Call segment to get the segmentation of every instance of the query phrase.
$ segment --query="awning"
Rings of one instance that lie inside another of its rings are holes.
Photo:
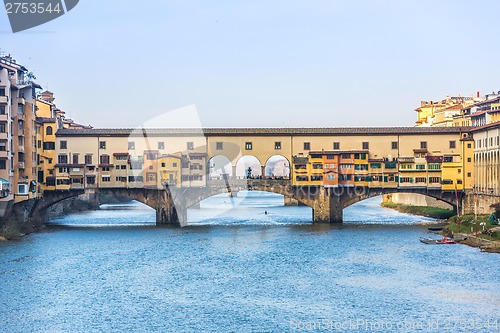
[[[10,186],[10,182],[2,178],[0,178],[0,183],[3,184],[9,184]]]

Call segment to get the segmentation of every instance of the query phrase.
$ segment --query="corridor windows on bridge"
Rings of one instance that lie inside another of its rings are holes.
[[[67,142],[66,140],[62,140],[61,142],[60,140],[60,149],[67,149]]]
[[[301,175],[297,175],[296,177],[296,181],[309,181],[309,177],[307,176]]]
[[[310,150],[311,148],[310,142],[304,142],[303,145],[303,150]]]
[[[426,178],[424,177],[416,177],[415,180],[416,183],[426,183]]]
[[[246,142],[245,145],[245,150],[252,150],[253,148],[252,142]]]
[[[102,182],[110,182],[111,180],[111,179],[110,175],[103,175],[101,179],[102,179]]]
[[[449,141],[449,148],[451,149],[455,149],[456,147],[456,141]]]
[[[340,142],[333,142],[333,149],[335,150],[339,150],[340,148]]]
[[[58,157],[58,164],[67,164],[68,162],[68,155],[64,154],[59,154]]]
[[[427,142],[425,141],[421,141],[420,144],[420,149],[427,149]]]
[[[161,150],[165,149],[165,144],[162,140],[161,142],[158,142],[158,149]]]
[[[135,150],[135,142],[133,141],[129,141],[128,144],[128,150]]]
[[[92,164],[92,154],[86,154],[85,157],[85,164],[89,165]]]
[[[106,141],[99,141],[99,149],[106,149]]]
[[[79,154],[73,154],[72,159],[73,159],[72,163],[75,164],[79,164]]]
[[[223,150],[223,142],[216,142],[216,150]]]
[[[364,150],[368,150],[369,148],[369,142],[362,142],[362,149]]]
[[[186,149],[189,150],[194,150],[194,142],[190,141],[192,142],[187,142],[186,145]]]

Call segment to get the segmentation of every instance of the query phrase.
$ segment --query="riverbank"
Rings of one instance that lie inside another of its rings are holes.
[[[453,216],[447,220],[448,226],[443,230],[443,234],[446,235],[457,238],[461,238],[466,237],[466,239],[460,243],[479,248],[483,251],[488,252],[500,253],[500,227],[488,218],[491,215],[478,215],[476,220],[474,215],[470,214],[461,216],[460,223],[460,231],[459,229],[457,216]]]
[[[424,216],[439,219],[447,219],[453,216],[454,212],[451,210],[433,207],[427,206],[415,206],[411,205],[399,204],[388,202],[384,202],[380,205],[383,207],[393,209],[405,213]]]

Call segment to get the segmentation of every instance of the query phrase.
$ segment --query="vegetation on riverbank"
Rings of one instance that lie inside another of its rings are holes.
[[[468,214],[460,217],[460,233],[474,234],[475,236],[476,226],[478,231],[477,236],[478,237],[483,239],[500,241],[500,232],[489,232],[483,233],[483,227],[480,223],[485,223],[484,230],[488,230],[494,228],[499,227],[495,222],[489,219],[490,215],[478,215],[475,222],[473,214]],[[447,220],[448,224],[447,229],[448,233],[452,233],[455,234],[459,232],[458,227],[458,221],[457,216],[453,216]]]
[[[388,202],[382,202],[382,207],[394,209],[401,212],[415,215],[419,215],[439,219],[445,219],[449,218],[454,215],[454,212],[451,210],[433,207],[427,206],[415,206],[409,205],[399,204]]]

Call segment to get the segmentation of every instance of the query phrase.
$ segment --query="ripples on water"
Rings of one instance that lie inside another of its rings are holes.
[[[326,320],[336,325],[351,323],[349,331],[362,332],[371,331],[394,332],[381,324],[408,325],[401,331],[448,332],[495,331],[491,329],[459,329],[450,318],[481,322],[498,320],[499,296],[498,254],[479,253],[477,249],[459,245],[432,246],[419,243],[418,238],[427,234],[424,224],[433,220],[380,208],[380,199],[368,200],[344,210],[345,224],[332,226],[311,224],[311,210],[307,207],[282,207],[282,197],[249,193],[247,198],[214,197],[203,202],[201,208],[189,210],[190,227],[185,228],[155,227],[155,212],[139,204],[103,206],[103,210],[57,218],[46,232],[27,236],[22,241],[0,244],[0,318],[4,332],[286,332],[312,321]],[[428,326],[438,320],[438,331]],[[376,326],[365,326],[367,320]]]

